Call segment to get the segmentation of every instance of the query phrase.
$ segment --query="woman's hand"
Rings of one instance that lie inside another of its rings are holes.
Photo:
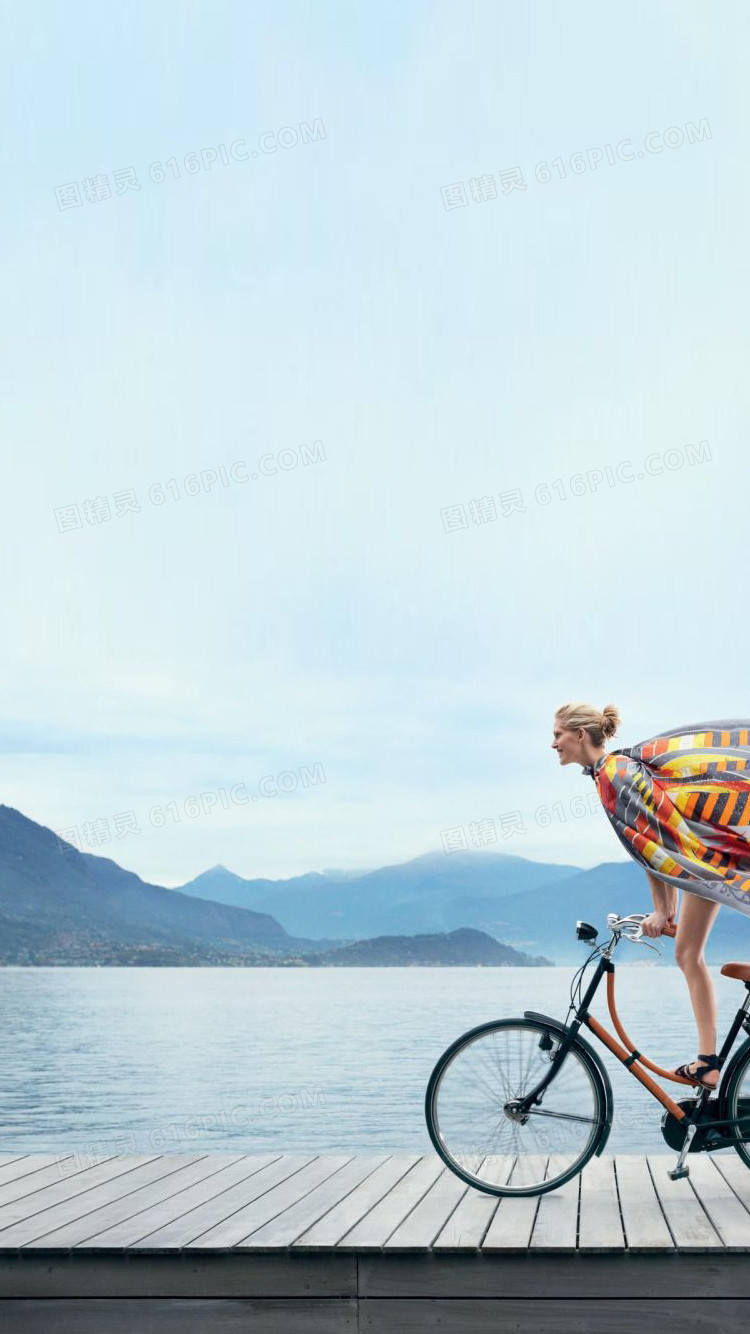
[[[657,937],[661,935],[664,928],[670,920],[668,914],[659,911],[655,911],[645,918],[641,925],[643,935],[650,937]]]

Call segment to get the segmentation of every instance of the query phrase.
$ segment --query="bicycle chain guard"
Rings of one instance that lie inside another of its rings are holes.
[[[700,1118],[697,1124],[697,1130],[689,1149],[689,1153],[708,1151],[724,1147],[735,1142],[731,1127],[724,1129],[720,1127],[701,1127],[701,1121],[719,1120],[719,1098],[709,1098],[702,1109]],[[661,1122],[662,1135],[669,1147],[677,1151],[682,1149],[687,1131],[686,1123],[677,1119],[669,1112],[665,1110]],[[689,1114],[694,1111],[695,1103],[692,1099],[678,1101],[678,1106]],[[743,1117],[750,1112],[750,1099],[740,1098],[739,1115]]]

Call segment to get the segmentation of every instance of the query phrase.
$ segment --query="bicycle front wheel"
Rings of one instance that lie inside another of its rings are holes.
[[[585,1047],[575,1040],[545,1091],[527,1113],[515,1114],[509,1104],[527,1094],[541,1082],[563,1038],[559,1031],[539,1021],[522,1018],[494,1021],[467,1032],[445,1051],[434,1068],[428,1084],[425,1106],[428,1133],[439,1156],[458,1177],[484,1192],[500,1196],[524,1196],[542,1194],[559,1187],[579,1172],[598,1147],[606,1122],[606,1092],[597,1064]]]

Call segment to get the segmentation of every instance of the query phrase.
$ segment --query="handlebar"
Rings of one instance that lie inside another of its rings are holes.
[[[615,931],[617,935],[635,942],[640,941],[648,943],[642,932],[642,922],[651,914],[641,913],[634,913],[621,917],[614,913],[609,913],[607,920],[608,928]],[[674,937],[676,933],[676,923],[666,923],[659,934]]]

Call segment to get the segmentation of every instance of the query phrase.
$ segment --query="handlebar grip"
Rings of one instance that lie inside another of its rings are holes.
[[[667,935],[673,937],[676,935],[676,925],[667,923],[660,934]]]

